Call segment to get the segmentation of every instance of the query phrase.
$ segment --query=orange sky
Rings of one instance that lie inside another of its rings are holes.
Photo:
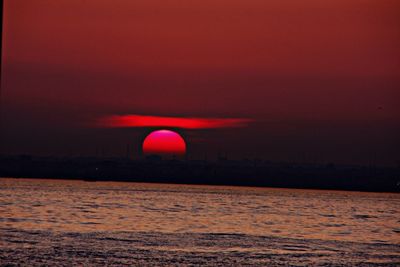
[[[45,136],[49,128],[77,128],[82,120],[99,116],[118,114],[136,114],[160,116],[239,117],[253,119],[258,122],[257,128],[241,134],[238,139],[275,132],[270,136],[283,143],[281,136],[297,130],[290,142],[298,142],[298,135],[308,139],[310,129],[322,124],[334,125],[345,132],[340,133],[327,131],[325,139],[335,139],[334,143],[343,143],[343,135],[354,139],[363,128],[371,129],[371,136],[359,145],[364,146],[372,143],[384,153],[398,143],[394,136],[400,117],[399,99],[400,77],[400,2],[396,0],[337,0],[333,1],[307,0],[302,1],[276,0],[219,0],[188,1],[116,0],[5,0],[3,97],[6,121],[19,122],[10,126],[10,135],[35,125],[40,137]],[[397,156],[391,155],[384,155],[393,162]],[[10,147],[10,151],[21,151],[21,147]],[[377,139],[387,139],[389,143],[380,143]],[[230,146],[227,142],[220,150],[225,150]],[[292,152],[290,146],[285,151]]]

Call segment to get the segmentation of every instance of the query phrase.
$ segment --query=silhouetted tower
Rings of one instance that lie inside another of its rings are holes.
[[[130,151],[130,146],[128,143],[126,146],[126,158],[129,159],[131,158]]]

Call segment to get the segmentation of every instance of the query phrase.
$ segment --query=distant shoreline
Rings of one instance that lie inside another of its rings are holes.
[[[80,180],[90,182],[105,181],[173,184],[259,187],[328,190],[400,193],[400,168],[353,166],[326,164],[307,164],[279,163],[248,161],[231,161],[227,160],[211,162],[205,161],[187,161],[154,159],[142,160],[87,158],[58,158],[18,156],[2,156],[0,160],[0,177],[36,179],[73,180]]]
[[[119,183],[146,184],[172,185],[195,186],[211,186],[219,188],[219,187],[236,188],[268,189],[279,190],[279,189],[286,190],[306,190],[315,191],[338,192],[363,193],[370,193],[395,194],[395,195],[400,193],[400,191],[363,191],[357,190],[335,189],[314,188],[296,187],[271,187],[267,186],[247,185],[240,185],[218,184],[211,184],[189,183],[181,183],[163,182],[141,181],[115,180],[89,180],[82,178],[64,178],[50,177],[46,178],[42,177],[6,177],[0,176],[0,180],[3,179],[28,180],[45,180],[64,181],[68,182],[69,181],[73,182],[73,181],[89,183],[95,183],[99,182],[110,183],[114,182]]]

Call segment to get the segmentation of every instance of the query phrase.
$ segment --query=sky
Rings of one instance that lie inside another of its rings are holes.
[[[115,127],[94,123],[115,116],[133,116],[209,120],[240,120],[239,126],[226,124],[222,127],[175,128],[186,140],[190,157],[211,159],[223,154],[231,158],[258,158],[277,161],[357,163],[362,164],[399,164],[400,154],[400,0],[269,0],[134,0],[5,0],[4,12],[2,94],[1,98],[2,120],[2,154],[26,154],[68,156],[87,155],[124,156],[128,144],[133,157],[139,157],[141,142],[154,127]]]

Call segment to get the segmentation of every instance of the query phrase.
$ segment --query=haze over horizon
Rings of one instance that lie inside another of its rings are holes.
[[[231,158],[262,158],[272,160],[376,164],[397,164],[400,160],[400,27],[400,2],[395,0],[280,1],[242,0],[201,1],[123,0],[67,0],[38,0],[34,1],[6,0],[4,11],[2,98],[2,113],[1,154],[74,155],[94,155],[99,148],[109,155],[124,155],[127,143],[138,149],[133,156],[137,157],[143,137],[155,127],[123,128],[88,127],[93,120],[109,116],[134,114],[146,116],[188,118],[246,119],[250,122],[240,127],[228,127],[178,130],[188,143],[190,154],[193,158],[213,158],[221,152]]]

